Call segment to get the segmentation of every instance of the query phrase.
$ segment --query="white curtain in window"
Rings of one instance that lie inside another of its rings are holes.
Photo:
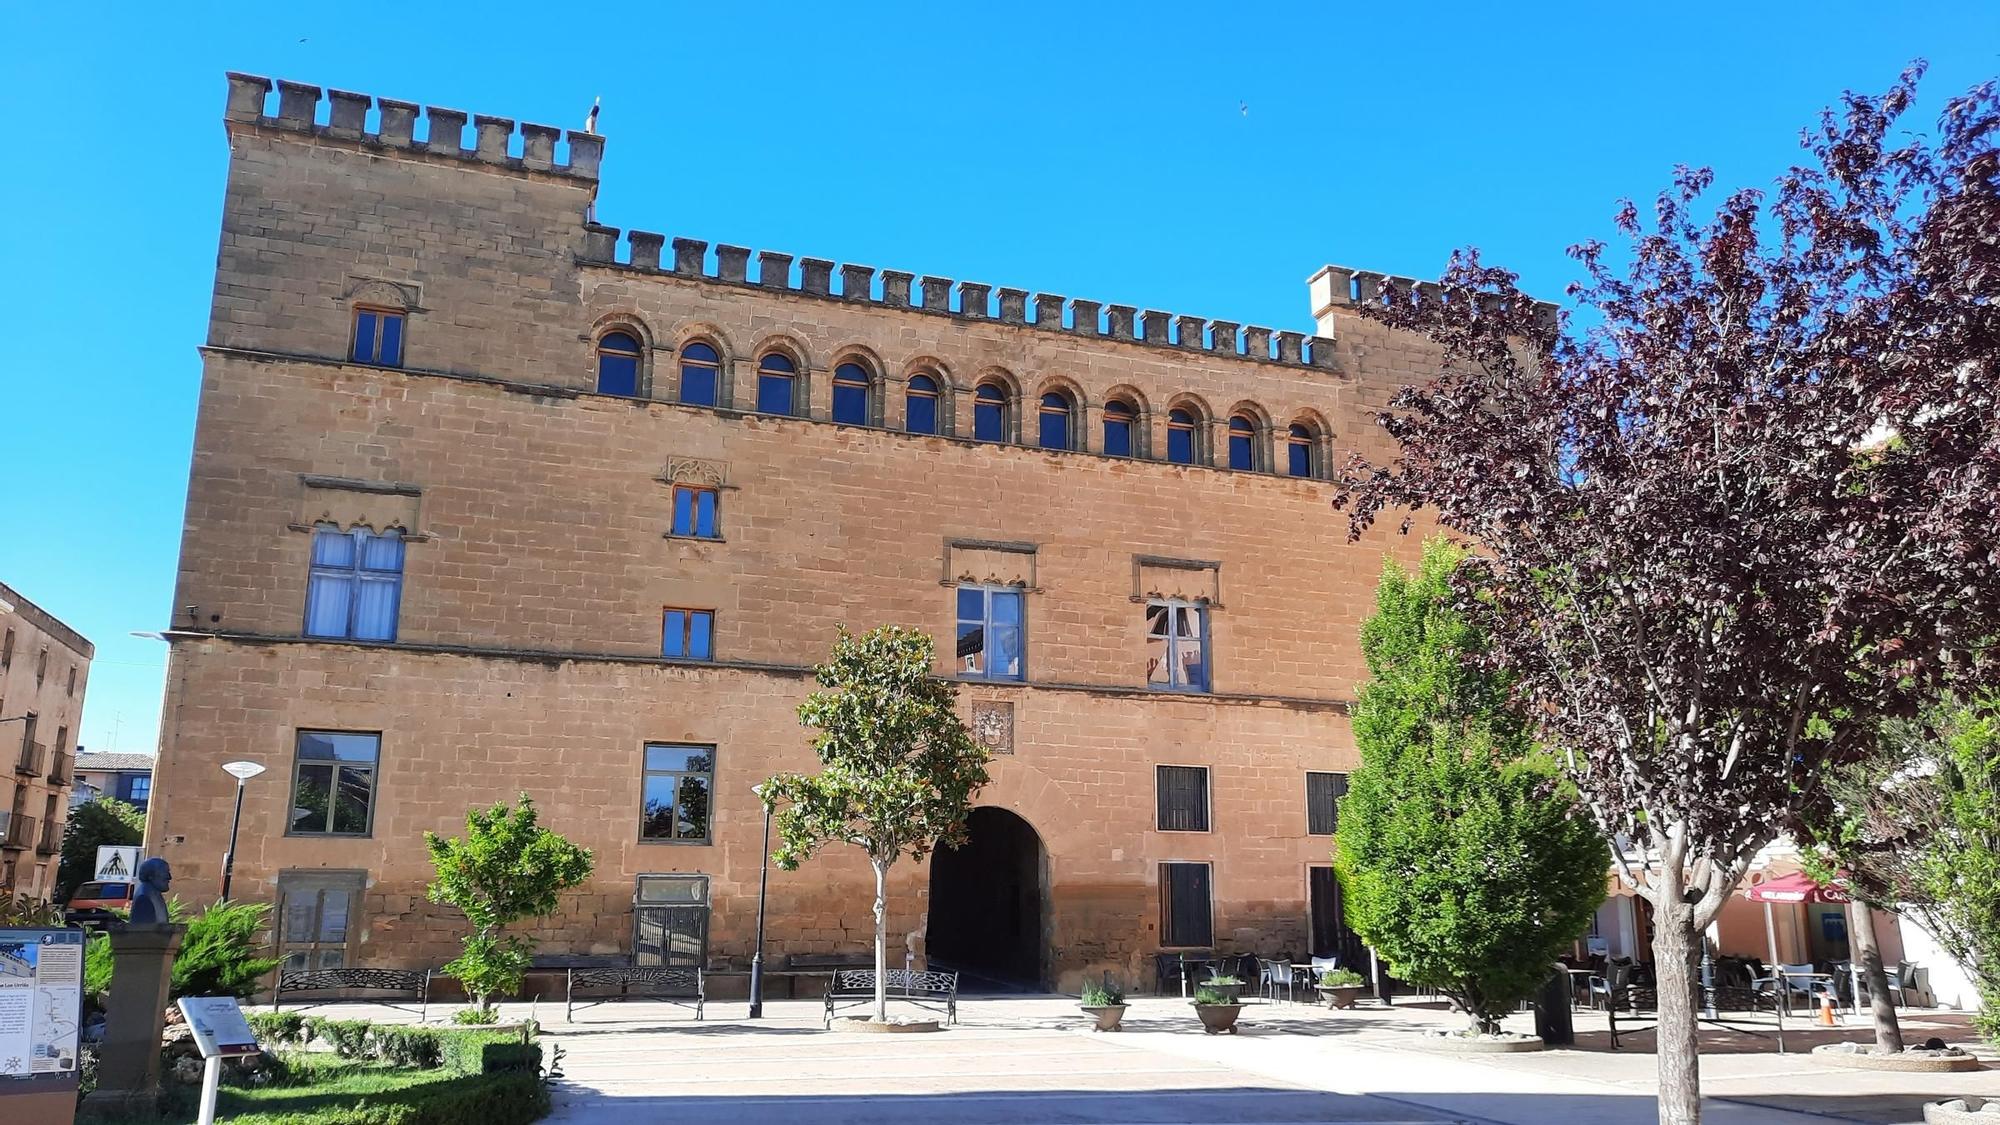
[[[310,576],[308,596],[306,632],[314,636],[342,637],[347,635],[352,589],[351,577],[344,573],[315,573]]]

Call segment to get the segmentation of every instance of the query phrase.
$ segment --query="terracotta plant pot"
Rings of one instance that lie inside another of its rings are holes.
[[[1323,989],[1330,1009],[1350,1009],[1355,1007],[1359,998],[1366,990],[1365,985],[1345,985]]]
[[[1082,1006],[1083,1010],[1093,1015],[1096,1021],[1093,1031],[1121,1031],[1121,1020],[1128,1006],[1123,1004],[1099,1006]]]
[[[1238,1033],[1237,1021],[1243,1006],[1240,1002],[1227,1004],[1197,1004],[1193,1005],[1198,1016],[1203,1024],[1206,1034]]]

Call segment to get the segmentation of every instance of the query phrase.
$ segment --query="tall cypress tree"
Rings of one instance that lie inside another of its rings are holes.
[[[1361,642],[1371,679],[1361,688],[1352,721],[1362,761],[1340,806],[1335,856],[1350,926],[1406,980],[1436,987],[1468,1014],[1474,1031],[1490,1032],[1548,977],[1553,959],[1580,935],[1605,895],[1609,857],[1605,841],[1564,783],[1549,755],[1532,741],[1504,676],[1483,664],[1487,640],[1460,610],[1453,580],[1465,553],[1442,539],[1428,542],[1415,576],[1388,561],[1379,587],[1377,613],[1363,626]]]

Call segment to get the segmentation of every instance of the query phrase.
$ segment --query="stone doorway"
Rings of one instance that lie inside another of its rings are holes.
[[[926,947],[933,967],[960,971],[962,991],[1042,990],[1046,980],[1047,857],[1039,836],[1029,823],[1009,810],[982,806],[969,814],[967,843],[962,848],[941,848],[932,855]]]

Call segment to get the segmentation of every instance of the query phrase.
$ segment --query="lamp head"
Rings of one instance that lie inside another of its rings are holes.
[[[227,762],[222,766],[223,770],[233,776],[240,782],[245,782],[266,771],[266,767],[260,763],[244,760]]]

